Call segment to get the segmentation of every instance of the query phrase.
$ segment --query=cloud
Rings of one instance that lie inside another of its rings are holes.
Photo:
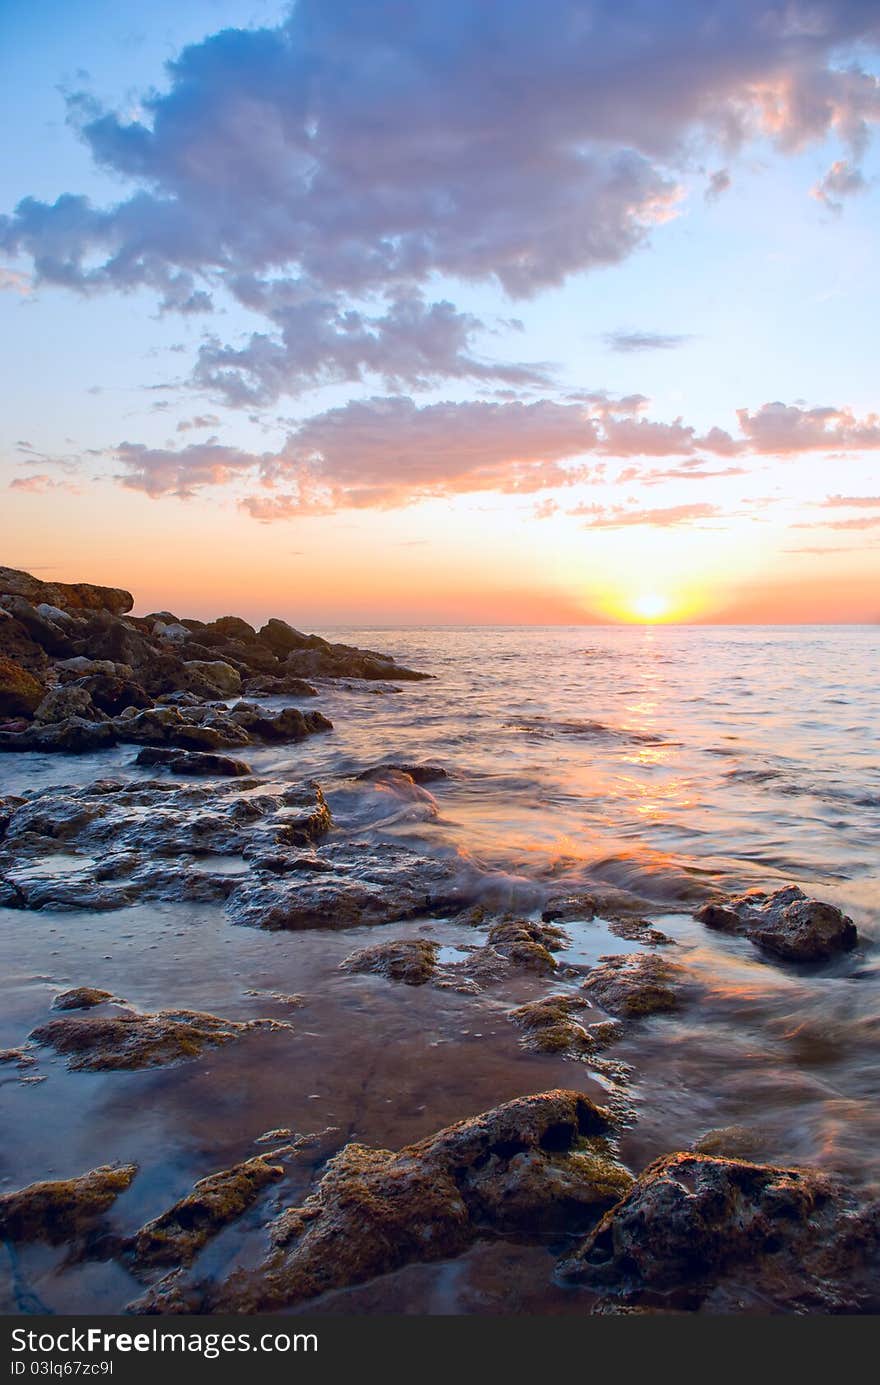
[[[717,202],[730,187],[732,183],[731,175],[727,169],[719,169],[711,174],[704,194],[704,200],[708,203]]]
[[[674,349],[684,345],[693,339],[689,334],[666,334],[648,331],[618,331],[605,334],[603,339],[608,347],[615,352],[626,353]]]
[[[695,503],[664,507],[628,510],[622,506],[603,507],[599,506],[577,507],[568,512],[573,515],[587,514],[591,516],[583,527],[615,529],[634,526],[666,527],[676,527],[720,517],[722,513],[718,506],[706,503]]]
[[[839,160],[834,162],[822,179],[813,186],[810,193],[815,199],[821,201],[831,210],[839,213],[842,209],[841,199],[864,190],[867,185],[861,170],[853,167],[847,160]]]
[[[458,312],[448,300],[426,304],[416,295],[398,298],[378,317],[345,307],[339,298],[312,298],[299,286],[251,286],[247,306],[259,306],[281,331],[275,336],[255,332],[245,346],[236,350],[215,341],[200,348],[193,381],[233,406],[259,406],[273,403],[283,394],[294,395],[322,383],[360,382],[368,375],[378,376],[389,389],[426,387],[439,381],[454,378],[504,382],[518,387],[548,383],[548,368],[537,365],[495,364],[477,358],[471,350],[472,339],[485,325],[473,315]]]
[[[200,430],[215,427],[220,424],[221,420],[218,416],[211,414],[193,416],[192,418],[179,421],[176,428],[176,432],[183,432],[195,430]]]
[[[31,292],[32,284],[28,275],[5,267],[0,267],[0,291],[13,291],[24,297]]]
[[[644,245],[654,227],[678,213],[682,182],[697,148],[729,151],[761,135],[786,154],[834,134],[848,149],[847,173],[831,174],[827,194],[852,188],[871,127],[880,115],[880,82],[853,58],[880,38],[880,13],[873,0],[712,0],[682,0],[672,8],[630,0],[586,6],[581,0],[515,0],[474,6],[473,1],[299,0],[277,27],[222,30],[184,49],[167,67],[167,83],[140,96],[135,119],[104,109],[80,92],[69,96],[69,114],[96,164],[131,189],[117,203],[99,207],[73,189],[49,203],[27,195],[0,222],[0,249],[29,260],[36,281],[83,291],[151,289],[163,311],[204,314],[224,292],[244,303],[258,280],[267,328],[243,344],[208,341],[196,364],[195,382],[247,408],[324,380],[358,381],[366,374],[410,388],[442,378],[511,381],[526,367],[491,367],[472,348],[479,324],[447,302],[426,303],[421,296],[436,278],[497,282],[512,296],[527,297],[581,272],[619,263]],[[720,168],[709,182],[717,196],[728,174]]]
[[[765,404],[753,414],[743,408],[737,411],[738,422],[752,452],[767,455],[784,455],[820,450],[846,451],[877,448],[880,444],[880,416],[871,414],[859,421],[850,409],[829,406],[810,409],[786,405],[777,401]]]
[[[823,507],[839,508],[843,507],[847,508],[880,507],[880,496],[846,496],[837,494],[828,497],[821,503]]]
[[[25,477],[17,477],[9,482],[8,489],[37,494],[44,494],[48,491],[54,489],[73,490],[74,488],[68,483],[45,473],[38,473]]]

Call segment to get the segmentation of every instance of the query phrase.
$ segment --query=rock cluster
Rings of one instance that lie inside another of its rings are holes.
[[[27,573],[0,566],[0,750],[92,751],[125,741],[170,745],[189,751],[249,744],[250,739],[288,741],[331,727],[325,717],[291,708],[267,717],[257,706],[227,717],[225,706],[206,716],[203,703],[249,695],[316,696],[316,689],[306,678],[414,680],[429,676],[403,667],[391,657],[305,635],[278,618],[269,620],[259,631],[238,617],[226,616],[210,622],[178,618],[167,611],[144,617],[132,616],[133,599],[129,592],[87,584],[45,583]]]

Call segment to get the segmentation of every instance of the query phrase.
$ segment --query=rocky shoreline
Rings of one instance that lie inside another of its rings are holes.
[[[81,754],[132,745],[131,771],[80,784],[0,794],[0,907],[32,914],[106,913],[149,902],[217,904],[231,924],[278,934],[358,930],[357,941],[336,966],[339,986],[366,975],[408,994],[453,995],[474,1006],[525,985],[539,988],[503,1011],[523,1052],[566,1060],[604,1083],[606,1102],[563,1088],[523,1095],[396,1151],[346,1140],[342,1132],[267,1131],[268,1151],[214,1172],[131,1234],[113,1225],[113,1206],[144,1174],[135,1163],[99,1166],[69,1179],[40,1181],[0,1196],[0,1235],[11,1244],[63,1245],[69,1260],[118,1264],[141,1288],[128,1303],[129,1312],[275,1311],[292,1308],[411,1265],[454,1259],[478,1243],[500,1239],[550,1248],[556,1281],[584,1295],[584,1311],[862,1312],[879,1310],[880,1207],[822,1171],[754,1163],[740,1157],[734,1131],[704,1152],[674,1149],[639,1174],[621,1161],[620,1135],[636,1117],[628,1068],[611,1051],[633,1027],[700,1008],[702,983],[640,901],[612,893],[551,891],[537,917],[510,910],[473,867],[396,843],[339,835],[323,787],[313,780],[279,783],[254,773],[247,755],[334,731],[323,712],[276,701],[318,699],[331,680],[393,686],[430,677],[376,652],[328,642],[273,618],[258,630],[233,615],[202,623],[163,612],[135,618],[130,593],[86,584],[45,583],[22,572],[0,567],[0,748],[10,754]],[[145,1010],[83,978],[54,997],[52,1013],[0,1054],[0,1069],[32,1085],[54,1054],[71,1072],[118,1074],[199,1064],[209,1054],[260,1033],[271,1046],[296,1027],[292,1020],[261,1015],[240,1019],[180,1007]],[[792,887],[701,901],[694,917],[706,928],[746,940],[770,966],[824,967],[862,946],[851,918]],[[403,761],[360,767],[352,784],[428,806],[444,766]],[[199,1268],[206,1246],[245,1215],[259,1218],[265,1248],[261,1262],[218,1277]],[[628,947],[585,964],[567,959],[572,929],[598,920]],[[452,919],[468,938],[449,957],[422,927],[431,918]],[[312,1182],[299,1202],[284,1192],[304,1150],[311,1151]],[[366,943],[361,930],[400,924],[399,936]],[[275,996],[293,1012],[301,998]]]

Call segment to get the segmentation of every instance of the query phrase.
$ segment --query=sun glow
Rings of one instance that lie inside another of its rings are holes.
[[[668,614],[670,606],[669,598],[658,592],[653,591],[642,593],[634,597],[631,604],[633,613],[636,617],[647,622],[651,622],[661,620]]]

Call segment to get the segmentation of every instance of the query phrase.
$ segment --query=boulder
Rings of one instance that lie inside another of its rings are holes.
[[[664,1295],[670,1303],[712,1311],[803,1312],[877,1311],[880,1300],[880,1217],[877,1204],[863,1206],[841,1183],[818,1170],[778,1167],[688,1153],[674,1153],[652,1164],[560,1267],[562,1278],[629,1298]]]
[[[753,892],[722,902],[708,902],[694,916],[710,928],[743,936],[760,949],[784,960],[798,962],[821,962],[854,948],[859,940],[854,922],[835,906],[811,899],[795,885],[771,893]]]
[[[188,660],[184,666],[187,671],[223,698],[237,696],[241,691],[242,686],[240,674],[229,664],[221,660],[210,661]]]
[[[207,633],[219,635],[225,639],[240,640],[248,640],[256,638],[256,632],[253,626],[241,618],[235,616],[227,615],[218,618],[206,624],[200,633],[200,639]]]
[[[20,665],[7,657],[0,655],[0,717],[32,716],[43,699],[44,689],[35,677]]]
[[[73,684],[53,689],[48,692],[34,712],[34,720],[40,723],[55,723],[73,717],[94,720],[90,715],[93,711],[92,700],[87,690],[79,685]]]

